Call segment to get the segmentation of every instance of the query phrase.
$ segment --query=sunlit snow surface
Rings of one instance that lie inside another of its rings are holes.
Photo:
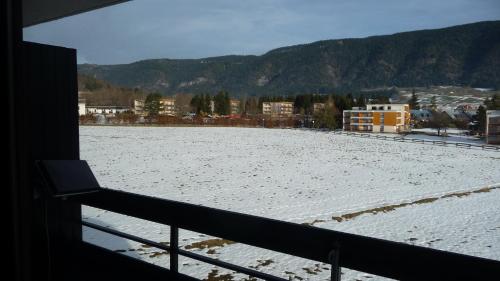
[[[102,186],[137,193],[300,223],[314,223],[315,226],[500,260],[500,211],[500,156],[500,152],[359,138],[328,133],[302,130],[231,128],[204,128],[80,127],[81,158],[88,161]],[[318,280],[329,279],[329,266],[239,244],[232,244],[219,247],[191,250],[244,266],[254,266],[261,270],[284,278]],[[169,242],[169,228],[100,210],[85,207],[83,216],[87,220],[160,242]],[[147,248],[135,243],[85,229],[84,239],[163,266],[168,266],[168,255],[157,249]],[[181,272],[200,278],[206,278],[214,267],[196,261],[180,258]],[[331,218],[382,207],[414,202],[413,204],[386,212],[366,213],[341,222]],[[185,246],[213,238],[181,230],[180,245]],[[380,278],[344,269],[343,280],[372,280]],[[446,196],[485,188],[485,192],[470,193],[464,196]],[[231,272],[218,268],[218,275]],[[235,280],[247,277],[233,273]]]

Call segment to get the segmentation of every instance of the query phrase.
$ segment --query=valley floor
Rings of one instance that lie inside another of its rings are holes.
[[[306,223],[315,226],[500,260],[500,215],[497,207],[500,203],[500,152],[395,142],[373,139],[366,139],[315,131],[238,128],[108,127],[86,127],[80,127],[81,145],[81,158],[89,161],[101,185],[106,187],[299,223]],[[328,266],[240,244],[233,244],[197,233],[180,231],[181,245],[190,250],[251,267],[286,278],[310,280],[328,279],[329,273]],[[161,242],[167,242],[169,234],[168,226],[162,226],[92,208],[84,208],[84,219]],[[168,265],[168,254],[86,229],[83,236],[87,240],[163,266]],[[246,277],[191,260],[181,259],[182,272],[201,278],[213,277],[230,273],[232,278],[241,279]],[[372,275],[345,270],[343,280],[366,279],[374,280]]]

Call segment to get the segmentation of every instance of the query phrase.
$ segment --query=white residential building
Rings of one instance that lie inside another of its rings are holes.
[[[289,117],[293,116],[293,114],[294,102],[263,102],[262,107],[262,114],[265,115],[269,115],[273,117]]]
[[[136,100],[138,99],[134,100],[134,105],[133,110],[134,114],[139,115],[144,115],[144,100]]]
[[[112,116],[118,113],[123,113],[129,111],[131,111],[131,108],[126,106],[86,106],[86,113],[89,114],[97,114],[108,115]]]
[[[488,110],[486,113],[486,142],[489,144],[500,144],[500,110]]]
[[[175,97],[165,97],[160,99],[160,104],[162,108],[162,110],[158,113],[161,115],[167,115],[174,116],[176,113],[175,101],[176,101]]]
[[[78,110],[79,116],[86,115],[87,111],[86,110],[86,100],[84,99],[79,99],[78,102]]]

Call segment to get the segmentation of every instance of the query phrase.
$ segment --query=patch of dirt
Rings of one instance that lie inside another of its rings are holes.
[[[314,224],[324,222],[326,221],[321,219],[317,219],[311,222],[305,222],[301,224],[303,225],[314,226]]]
[[[225,239],[215,238],[217,239],[211,239],[193,243],[189,245],[185,246],[185,249],[204,249],[216,247],[222,247],[228,245],[233,244],[236,242]]]
[[[168,255],[170,253],[167,251],[155,251],[157,252],[153,252],[149,253],[149,257],[152,258],[159,257],[164,255]]]
[[[373,214],[381,213],[385,213],[396,210],[396,209],[408,206],[420,204],[426,204],[434,202],[438,200],[447,198],[456,197],[461,198],[476,193],[482,193],[489,192],[494,189],[500,189],[500,186],[492,187],[483,188],[476,190],[464,192],[457,192],[444,195],[440,197],[433,197],[421,199],[408,203],[403,203],[394,205],[390,205],[356,212],[352,213],[345,214],[340,216],[334,216],[330,219],[340,222],[348,220],[353,219],[361,215],[370,213]],[[304,223],[302,224],[313,225],[319,222],[325,222],[322,220],[316,220],[310,223]]]
[[[288,275],[288,280],[292,280],[295,279],[300,280],[298,281],[305,279],[297,275],[293,272],[287,271],[285,271],[285,274]]]
[[[231,275],[233,274],[226,274],[218,275],[218,270],[214,269],[212,269],[212,271],[208,274],[207,278],[206,278],[202,280],[211,281],[233,281],[234,279],[235,278]]]
[[[308,274],[313,275],[317,275],[318,273],[323,271],[320,264],[316,264],[312,267],[307,267],[301,268]]]
[[[259,268],[267,266],[275,262],[271,259],[266,259],[268,260],[257,260],[257,262],[258,264],[254,266],[248,266],[251,268],[255,269],[259,269]]]

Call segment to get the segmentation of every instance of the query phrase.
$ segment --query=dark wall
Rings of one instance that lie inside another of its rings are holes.
[[[72,260],[70,247],[77,241],[81,241],[81,225],[67,222],[80,220],[81,215],[80,206],[63,200],[48,199],[38,181],[35,165],[35,160],[79,159],[78,104],[76,61],[76,50],[33,43],[24,42],[22,46],[22,85],[20,110],[24,110],[19,116],[21,120],[20,135],[18,150],[22,150],[23,159],[21,169],[26,174],[25,181],[18,186],[22,193],[22,198],[20,202],[24,218],[21,222],[23,235],[26,236],[25,246],[31,253],[31,269],[32,279],[41,280],[68,280],[65,276],[65,270],[72,266],[68,262]]]
[[[2,171],[6,172],[5,180],[2,186],[2,197],[5,218],[3,227],[4,231],[4,246],[3,253],[9,257],[5,260],[3,275],[7,276],[11,276],[12,280],[21,280],[30,274],[25,271],[25,258],[29,257],[29,253],[24,249],[21,236],[19,199],[20,198],[19,185],[19,181],[23,176],[18,169],[19,160],[17,147],[18,137],[18,113],[16,104],[18,93],[18,87],[21,83],[21,65],[20,61],[22,33],[22,17],[21,13],[22,5],[21,1],[15,0],[5,0],[0,2],[0,50],[1,54],[0,66],[2,70],[0,77],[5,104],[5,108],[2,112],[4,124],[6,124],[6,136],[3,138],[7,141],[8,145],[3,147],[3,155],[2,159],[4,163]]]
[[[76,51],[77,50],[28,42],[24,42],[23,47],[23,92],[28,98],[27,108],[30,121],[31,147],[30,156],[34,159],[79,159],[78,103],[78,97],[76,63]]]

